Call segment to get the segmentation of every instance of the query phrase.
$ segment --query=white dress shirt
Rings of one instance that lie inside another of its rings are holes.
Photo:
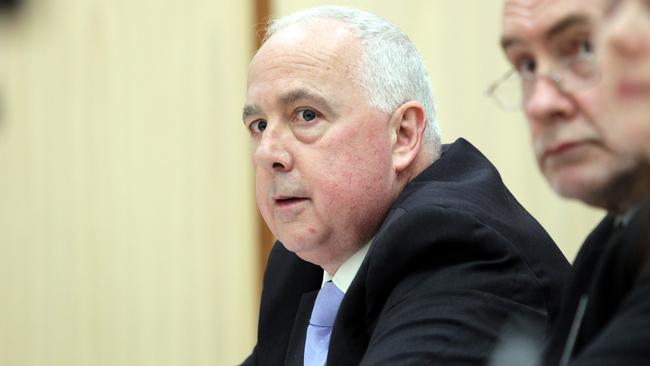
[[[324,270],[322,285],[331,280],[343,293],[346,293],[350,285],[357,273],[369,249],[372,242],[372,239],[367,243],[341,265],[333,277]]]

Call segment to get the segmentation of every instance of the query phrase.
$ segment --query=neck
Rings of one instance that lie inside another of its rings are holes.
[[[438,159],[432,155],[434,154],[425,154],[421,152],[412,163],[408,168],[402,171],[397,174],[397,183],[395,199],[402,192],[407,184],[414,179],[434,162]]]

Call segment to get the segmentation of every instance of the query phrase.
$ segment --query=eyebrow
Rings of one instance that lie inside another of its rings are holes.
[[[292,90],[282,95],[278,98],[281,105],[288,105],[296,102],[302,100],[309,100],[314,102],[325,108],[330,112],[332,112],[330,105],[326,99],[326,98],[318,94],[312,92],[306,89],[301,88]]]
[[[522,43],[524,42],[517,38],[513,37],[503,37],[501,40],[501,47],[503,50],[507,50],[509,48],[518,44],[524,44]]]
[[[278,97],[278,102],[284,106],[294,103],[301,100],[310,100],[316,103],[327,112],[331,113],[335,116],[338,115],[332,108],[325,97],[315,93],[311,92],[307,89],[299,88],[290,91]],[[245,124],[246,119],[252,115],[261,114],[260,108],[254,104],[248,104],[243,107],[242,120]]]
[[[242,118],[242,122],[245,123],[247,118],[253,115],[259,114],[259,109],[256,105],[248,104],[243,107]]]
[[[564,32],[568,29],[574,26],[579,25],[583,25],[590,24],[590,19],[586,15],[582,14],[572,14],[565,17],[555,24],[545,33],[544,37],[547,41],[555,37],[559,34]],[[511,47],[520,44],[524,44],[524,41],[516,37],[503,37],[500,42],[503,50],[506,50]]]
[[[573,14],[564,18],[558,22],[546,32],[545,37],[547,39],[551,39],[559,34],[563,33],[568,29],[575,26],[580,25],[585,25],[590,24],[590,19],[586,15],[582,14]]]

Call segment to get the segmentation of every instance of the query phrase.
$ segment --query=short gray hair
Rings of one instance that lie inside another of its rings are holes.
[[[385,113],[392,113],[403,103],[413,100],[419,101],[424,106],[427,122],[425,133],[425,141],[431,143],[436,157],[440,148],[440,134],[436,119],[432,90],[426,69],[419,53],[408,37],[395,25],[376,15],[358,10],[340,6],[320,6],[295,13],[272,21],[268,23],[264,40],[265,41],[281,30],[295,24],[304,24],[319,20],[334,20],[343,23],[363,43],[362,60],[359,65],[361,70],[360,81],[368,96],[371,105]]]

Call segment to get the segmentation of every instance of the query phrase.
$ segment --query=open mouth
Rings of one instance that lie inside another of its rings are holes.
[[[284,207],[294,205],[308,200],[307,198],[301,197],[282,197],[278,198],[274,198],[274,200],[275,204],[281,207]]]

